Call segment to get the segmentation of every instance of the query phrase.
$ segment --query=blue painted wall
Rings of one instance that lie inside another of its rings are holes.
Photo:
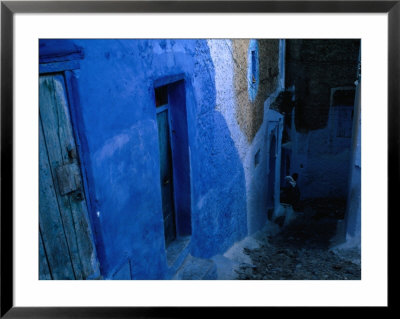
[[[192,231],[190,253],[194,256],[206,258],[222,252],[247,234],[246,213],[246,192],[243,168],[223,115],[216,111],[215,72],[206,40],[74,40],[73,44],[81,48],[84,55],[79,70],[74,71],[75,88],[73,94],[79,100],[74,111],[77,121],[74,125],[79,135],[84,137],[81,156],[88,179],[88,188],[91,206],[91,217],[102,274],[107,279],[164,279],[168,271],[166,262],[161,201],[159,155],[154,89],[158,85],[184,80],[185,88],[191,180],[191,215]],[[47,48],[53,40],[45,40]]]
[[[306,133],[296,132],[292,129],[291,143],[292,149],[290,161],[290,173],[298,173],[300,177],[298,181],[302,199],[319,198],[346,198],[348,193],[349,185],[349,169],[351,150],[351,137],[347,138],[337,137],[337,124],[341,119],[337,117],[338,107],[331,107],[327,126],[322,129],[310,131]],[[350,134],[351,136],[351,127],[349,127]],[[294,128],[294,122],[291,127]]]
[[[347,244],[361,247],[361,104],[361,95],[360,91],[361,83],[360,77],[357,82],[354,114],[352,142],[352,151],[350,164],[349,185],[349,191],[347,199],[347,206],[345,219],[346,225],[346,238]]]

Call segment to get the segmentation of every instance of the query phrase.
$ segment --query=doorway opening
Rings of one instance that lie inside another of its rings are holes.
[[[290,149],[285,147],[286,146],[282,146],[281,155],[281,160],[280,177],[280,181],[281,185],[284,185],[285,183],[285,177],[289,175],[290,175],[290,169],[291,161],[290,163],[291,155],[291,151]]]
[[[180,80],[166,85],[155,87],[155,98],[157,122],[160,160],[160,180],[162,203],[162,209],[164,224],[164,232],[166,249],[170,248],[172,244],[180,239],[191,235],[191,204],[189,150],[187,121],[186,104],[186,96],[184,80]]]
[[[270,141],[269,156],[269,164],[268,185],[268,206],[271,210],[272,209],[274,208],[275,198],[275,190],[276,158],[276,138],[274,134],[271,137]]]

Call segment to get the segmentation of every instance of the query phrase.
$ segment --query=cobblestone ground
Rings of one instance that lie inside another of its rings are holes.
[[[239,279],[262,280],[361,280],[361,261],[359,249],[330,249],[332,238],[336,232],[336,224],[344,215],[344,203],[340,201],[317,200],[304,203],[303,213],[296,213],[296,219],[275,236],[267,236],[261,239],[261,246],[256,249],[244,249],[245,254],[249,255],[252,261],[252,265],[245,265],[236,270]]]

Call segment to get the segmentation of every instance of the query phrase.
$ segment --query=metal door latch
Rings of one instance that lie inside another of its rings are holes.
[[[77,163],[72,163],[63,165],[57,167],[56,172],[58,182],[59,190],[61,195],[65,195],[75,191],[81,188],[81,184],[80,171]]]
[[[79,192],[75,192],[73,195],[73,199],[76,201],[82,201],[84,199],[83,195],[81,191],[77,191]]]

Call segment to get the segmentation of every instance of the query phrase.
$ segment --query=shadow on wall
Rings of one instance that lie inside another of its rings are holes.
[[[209,49],[205,40],[201,45],[204,63],[197,63],[194,72],[193,90],[194,94],[193,99],[197,102],[196,109],[188,110],[192,115],[189,119],[189,125],[192,129],[192,141],[191,156],[193,195],[192,207],[193,211],[192,218],[192,255],[199,257],[208,258],[216,254],[224,252],[235,242],[243,238],[247,233],[246,192],[244,169],[234,142],[231,137],[230,131],[224,118],[220,112],[215,110],[216,98],[215,73],[223,71],[215,68],[211,59]]]

